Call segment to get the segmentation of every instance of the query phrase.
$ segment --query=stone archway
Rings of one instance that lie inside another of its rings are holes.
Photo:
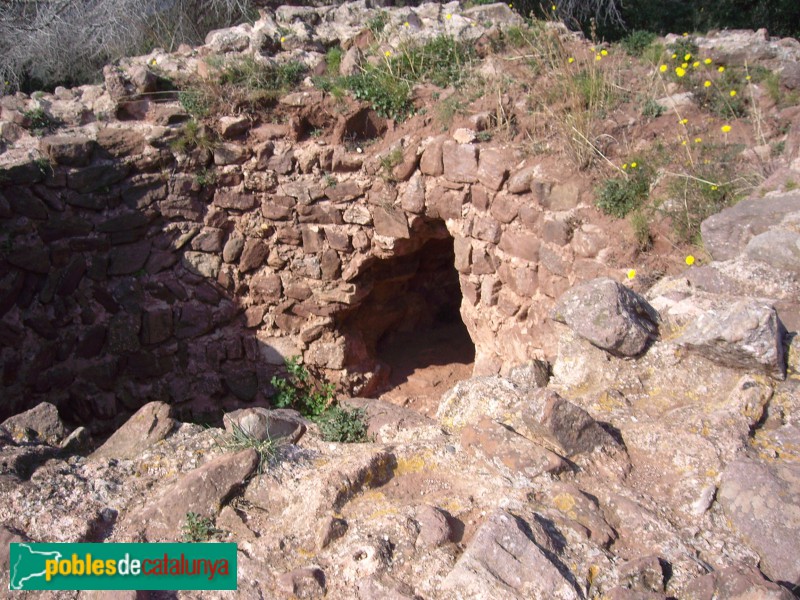
[[[371,261],[358,277],[357,285],[363,290],[368,290],[357,306],[338,316],[338,329],[347,339],[347,370],[368,368],[375,375],[360,391],[361,395],[374,396],[387,392],[391,399],[410,403],[423,412],[435,411],[434,400],[457,380],[471,376],[476,349],[461,317],[462,293],[455,261],[454,241],[441,221],[432,221],[426,229],[427,235],[415,240],[399,254]]]

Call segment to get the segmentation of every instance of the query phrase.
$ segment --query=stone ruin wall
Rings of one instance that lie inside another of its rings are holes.
[[[270,379],[293,354],[348,394],[374,393],[385,377],[375,358],[375,342],[383,332],[429,319],[426,294],[403,286],[420,269],[419,250],[432,240],[450,240],[461,293],[460,314],[476,347],[475,375],[497,373],[528,360],[555,356],[555,341],[547,315],[554,299],[577,281],[619,273],[605,264],[608,235],[575,174],[563,174],[544,158],[526,158],[517,150],[442,136],[399,135],[379,153],[356,139],[367,130],[386,131],[386,124],[365,109],[331,118],[339,139],[357,143],[328,143],[308,135],[320,97],[316,91],[295,93],[281,100],[284,110],[296,112],[285,124],[265,124],[252,128],[243,120],[224,116],[218,126],[224,141],[213,151],[173,151],[183,116],[177,106],[151,105],[144,120],[91,122],[39,140],[38,150],[20,156],[8,152],[0,174],[0,265],[0,358],[2,373],[0,418],[46,400],[100,429],[110,428],[147,401],[162,400],[183,407],[196,419],[248,402],[264,402],[270,394]],[[22,122],[23,101],[7,96],[0,116],[5,123]],[[387,165],[386,157],[400,148],[400,163]],[[425,285],[434,290],[439,273],[433,272]]]

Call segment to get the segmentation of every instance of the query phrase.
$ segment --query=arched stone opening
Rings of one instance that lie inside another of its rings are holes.
[[[435,403],[440,395],[457,380],[471,376],[475,353],[475,347],[460,314],[462,297],[458,273],[455,268],[454,242],[441,221],[430,224],[427,230],[433,236],[411,241],[396,254],[386,258],[375,259],[363,269],[356,283],[359,288],[366,291],[362,301],[355,308],[338,317],[338,327],[347,339],[347,370],[351,373],[371,373],[360,390],[361,395],[374,397],[386,393],[391,400],[405,403],[424,412],[435,411]]]

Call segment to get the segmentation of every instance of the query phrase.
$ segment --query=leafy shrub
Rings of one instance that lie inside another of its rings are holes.
[[[377,67],[369,65],[362,73],[347,78],[347,86],[352,92],[356,99],[368,102],[380,116],[398,121],[403,121],[413,113],[413,104],[411,100],[411,88],[409,83],[396,77],[389,71],[381,66]]]
[[[650,31],[634,30],[622,38],[620,42],[622,46],[629,55],[639,57],[643,56],[645,50],[656,40],[656,34]]]
[[[181,90],[178,95],[178,99],[181,105],[187,113],[196,118],[203,118],[209,115],[212,111],[214,103],[214,99],[203,90],[197,89]]]
[[[46,132],[52,129],[57,125],[57,121],[48,115],[43,109],[39,107],[23,112],[23,115],[29,123],[28,128],[33,134],[41,136]]]
[[[324,440],[333,442],[354,443],[370,441],[367,434],[368,428],[365,409],[360,408],[350,408],[338,406],[333,406],[317,420]]]
[[[217,529],[213,520],[193,512],[187,512],[184,523],[182,527],[182,533],[183,541],[191,543],[208,541],[222,533],[222,530]]]
[[[321,415],[334,399],[334,386],[329,383],[323,383],[315,381],[307,369],[299,363],[300,356],[293,356],[285,360],[285,366],[288,377],[273,376],[270,383],[276,390],[273,400],[274,405],[279,408],[292,408],[297,410],[305,416],[314,418]]]
[[[608,179],[599,190],[596,204],[604,213],[619,218],[624,218],[630,212],[639,208],[648,197],[651,178],[651,173],[648,168],[634,162],[629,174],[625,176]]]
[[[664,112],[664,107],[657,102],[652,98],[648,98],[645,102],[642,109],[642,115],[646,117],[655,118],[661,116]]]
[[[440,87],[457,86],[461,83],[475,55],[474,48],[449,36],[441,35],[420,46],[406,45],[395,55],[386,56],[384,61],[376,65],[367,65],[360,74],[347,78],[347,86],[352,92],[355,98],[369,102],[381,116],[399,121],[404,120],[415,111],[411,99],[411,91],[414,84],[425,81]]]

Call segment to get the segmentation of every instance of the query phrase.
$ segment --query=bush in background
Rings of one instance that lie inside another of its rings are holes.
[[[103,66],[122,57],[146,53],[157,47],[170,51],[182,43],[197,44],[202,43],[208,31],[232,25],[245,19],[253,10],[251,0],[49,0],[33,2],[26,0],[7,0],[0,4],[0,88],[5,91],[51,89],[59,85],[71,86],[100,81]]]

